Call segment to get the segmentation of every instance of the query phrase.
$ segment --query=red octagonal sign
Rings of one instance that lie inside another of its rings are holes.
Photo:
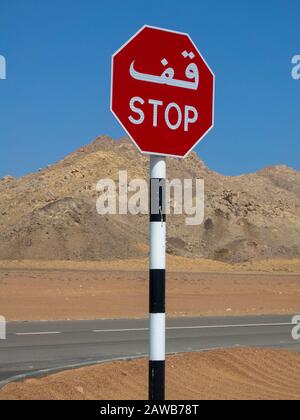
[[[142,153],[180,157],[185,157],[213,126],[214,100],[214,75],[189,36],[187,34],[151,27],[145,26],[112,56],[112,76],[111,109],[115,116]]]

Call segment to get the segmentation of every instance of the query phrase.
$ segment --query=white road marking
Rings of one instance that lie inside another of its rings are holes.
[[[250,324],[237,324],[229,325],[231,324],[224,325],[220,325],[188,326],[181,326],[167,327],[166,330],[193,330],[193,329],[197,330],[218,329],[241,328],[269,327],[292,326],[297,324],[290,322],[285,323],[272,323]],[[126,332],[149,331],[148,327],[143,328],[138,328],[116,329],[107,329],[91,330],[92,333],[103,333]],[[44,332],[23,332],[15,333],[16,336],[46,335],[52,335],[63,334],[63,332],[55,331],[46,331]]]
[[[148,328],[139,328],[135,329],[121,329],[99,330],[92,330],[93,333],[97,333],[114,332],[130,332],[143,331],[147,331],[150,329]]]
[[[240,328],[261,327],[267,327],[284,326],[288,326],[297,325],[293,323],[270,323],[268,324],[246,324],[226,325],[222,325],[202,326],[193,326],[173,327],[168,327],[167,329],[171,330],[184,329],[215,329],[236,328]]]
[[[271,327],[288,326],[292,326],[297,324],[291,323],[272,323],[266,324],[268,323],[262,324],[246,324],[226,325],[222,325],[200,326],[187,326],[169,327],[165,328],[168,330],[172,330],[195,329],[217,329],[236,328],[240,328],[263,327]],[[150,329],[148,328],[139,328],[135,329],[114,329],[98,330],[94,330],[91,332],[96,333],[119,332],[130,332],[143,331],[147,331]]]
[[[62,332],[27,332],[25,333],[18,333],[14,334],[17,336],[21,336],[38,335],[49,335],[62,334]]]

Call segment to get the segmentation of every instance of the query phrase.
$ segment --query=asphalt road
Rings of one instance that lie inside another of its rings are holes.
[[[75,365],[90,364],[101,361],[136,356],[147,355],[148,340],[147,320],[95,320],[93,321],[70,321],[9,323],[7,327],[7,340],[0,340],[0,387],[10,380],[18,375],[36,374],[41,370],[58,370]],[[244,346],[251,346],[293,350],[300,351],[300,341],[294,341],[291,334],[292,328],[292,316],[225,317],[168,319],[167,325],[167,353],[185,352]]]

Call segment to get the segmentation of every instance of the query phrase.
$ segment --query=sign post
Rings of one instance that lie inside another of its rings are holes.
[[[149,399],[158,401],[165,399],[165,294],[166,272],[166,156],[184,158],[213,127],[214,113],[214,75],[188,34],[148,26],[144,26],[112,56],[111,101],[111,111],[141,152],[150,155],[150,251],[149,308],[150,316],[149,377]]]
[[[150,329],[149,374],[149,400],[153,400],[160,401],[165,399],[165,307],[166,253],[166,216],[165,212],[166,206],[166,192],[165,188],[166,172],[166,161],[164,157],[154,155],[150,157],[150,265],[149,288],[149,307]]]

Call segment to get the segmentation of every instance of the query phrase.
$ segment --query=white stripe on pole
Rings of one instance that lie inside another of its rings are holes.
[[[165,157],[155,155],[151,155],[150,160],[150,177],[153,178],[158,178],[165,179],[166,177],[166,161]]]
[[[150,314],[150,361],[165,361],[165,314],[161,313],[155,314]]]
[[[166,222],[151,222],[150,225],[150,269],[165,269],[166,265]]]

